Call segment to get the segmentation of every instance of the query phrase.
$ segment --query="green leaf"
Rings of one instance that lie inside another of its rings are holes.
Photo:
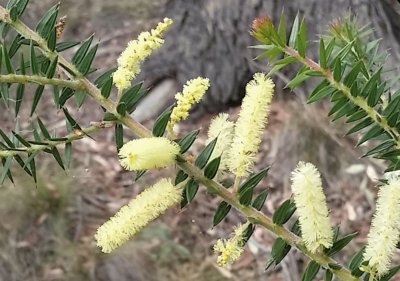
[[[65,168],[60,154],[57,148],[55,147],[54,146],[51,150],[51,153],[59,165],[64,171],[65,169]]]
[[[108,99],[111,93],[113,82],[113,78],[111,77],[109,78],[108,78],[101,88],[101,95],[107,99]]]
[[[332,281],[333,279],[333,273],[328,269],[326,269],[325,272],[324,277],[324,281]]]
[[[367,127],[373,123],[373,122],[374,121],[369,118],[365,118],[364,120],[360,122],[356,125],[351,128],[346,134],[347,135],[349,135],[361,130]]]
[[[369,140],[378,136],[384,133],[385,131],[384,129],[379,126],[381,125],[374,125],[364,134],[363,135],[358,142],[356,146],[358,146]]]
[[[204,170],[204,175],[209,179],[213,179],[216,175],[218,171],[221,159],[221,156],[219,156],[210,161],[206,166]]]
[[[270,259],[267,263],[265,270],[269,269],[272,264],[278,265],[284,258],[289,252],[291,248],[291,246],[285,242],[282,238],[278,237],[274,242],[272,246],[271,254],[271,258]]]
[[[300,56],[305,57],[305,54],[307,46],[307,32],[305,18],[303,18],[300,25],[299,31],[297,35],[297,46],[298,52]]]
[[[104,114],[103,121],[115,121],[119,119],[114,115],[114,114],[107,112]]]
[[[363,61],[358,61],[355,66],[353,66],[351,70],[346,76],[344,79],[343,83],[350,88],[351,88],[353,84],[357,79],[357,77],[361,70],[361,67],[363,63]]]
[[[325,49],[324,41],[321,37],[320,39],[319,46],[319,63],[322,68],[326,68],[327,64],[327,59]]]
[[[46,76],[46,77],[50,79],[51,77],[52,79],[54,75],[58,64],[58,56],[56,56],[54,60],[51,63],[47,71]]]
[[[156,120],[153,126],[152,132],[153,136],[158,137],[159,137],[163,136],[165,131],[172,112],[172,107],[169,107],[162,113],[160,115]]]
[[[254,189],[259,183],[268,173],[269,167],[268,167],[251,176],[244,182],[240,185],[239,190],[239,201],[241,204],[246,206],[251,204],[253,192]]]
[[[184,171],[180,170],[177,173],[175,180],[175,185],[177,185],[182,182],[188,178],[188,176]]]
[[[74,94],[76,104],[78,108],[82,108],[81,107],[83,104],[87,96],[86,90],[82,89],[78,89],[80,90],[76,90]]]
[[[67,109],[65,108],[63,108],[63,111],[68,123],[71,127],[72,129],[76,129],[82,131],[81,127],[78,124],[69,113]]]
[[[48,131],[43,123],[39,117],[38,116],[37,120],[39,127],[41,131],[41,132],[45,138],[46,139],[50,139],[51,137]]]
[[[95,85],[100,88],[111,78],[112,78],[112,75],[116,69],[117,68],[113,68],[111,69],[106,71],[99,76],[94,82]]]
[[[292,80],[287,83],[286,87],[291,89],[292,90],[293,90],[300,84],[311,77],[306,74],[307,73],[299,73],[301,74],[297,74]]]
[[[201,169],[204,168],[208,161],[213,151],[216,144],[218,138],[216,138],[210,142],[200,153],[196,159],[195,161],[195,165]],[[190,200],[189,201],[190,203]]]
[[[349,270],[350,270],[352,275],[356,277],[360,277],[362,276],[364,272],[360,270],[360,267],[363,261],[363,256],[365,248],[365,246],[364,246],[353,256],[349,264]]]
[[[177,142],[180,147],[180,153],[182,154],[186,152],[189,149],[196,139],[199,133],[199,130],[195,130],[189,133]]]
[[[296,45],[296,41],[299,28],[299,14],[298,12],[293,23],[292,30],[291,28],[291,33],[289,39],[289,46],[293,48],[295,48]]]
[[[191,178],[185,186],[186,196],[188,203],[190,203],[192,202],[194,198],[197,193],[199,186],[199,184],[195,181],[192,179]]]
[[[331,95],[335,90],[335,89],[329,86],[329,82],[328,82],[325,80],[315,88],[308,98],[307,101],[308,104],[313,103]]]
[[[61,92],[61,94],[59,98],[59,103],[57,104],[61,107],[64,106],[67,101],[73,96],[74,96],[74,90],[73,90],[70,88],[63,88]]]
[[[55,51],[57,38],[56,32],[56,28],[53,28],[50,32],[47,43],[47,45],[50,51]]]
[[[268,195],[268,189],[265,189],[261,191],[254,200],[252,204],[252,205],[256,210],[260,211],[264,205],[265,202]]]
[[[359,110],[349,116],[346,122],[346,123],[350,123],[356,121],[357,121],[367,116],[368,114],[362,109]]]
[[[63,41],[65,42],[60,42],[56,44],[55,51],[57,52],[61,52],[67,50],[76,46],[80,44],[80,42],[76,41]]]
[[[90,37],[85,40],[76,52],[71,60],[74,65],[79,65],[77,64],[81,63],[89,49],[93,39],[94,35],[93,33]]]
[[[316,276],[320,268],[320,265],[314,261],[310,261],[305,270],[302,277],[302,281],[309,281],[313,280]]]
[[[24,138],[14,131],[11,131],[12,133],[18,140],[20,142],[26,147],[31,147],[31,146]]]
[[[231,205],[224,201],[222,201],[218,206],[215,212],[213,219],[213,227],[214,227],[220,223],[228,214],[231,209]]]
[[[327,249],[324,250],[325,254],[329,256],[331,256],[342,250],[357,234],[357,232],[346,235],[345,237],[344,237],[334,242],[334,243],[331,248]]]
[[[59,4],[56,4],[45,13],[42,17],[38,23],[36,27],[36,31],[40,34],[42,38],[48,38],[49,35],[54,26],[55,26],[58,14]]]
[[[14,72],[14,70],[11,62],[10,57],[8,53],[7,49],[5,45],[3,45],[2,48],[3,53],[2,55],[4,58],[6,69],[8,74],[13,74]]]
[[[30,115],[31,117],[34,113],[42,95],[44,90],[44,85],[41,85],[37,86],[34,96],[31,109]]]
[[[78,70],[84,75],[86,75],[89,71],[92,64],[98,48],[98,44],[97,44],[91,48],[86,55],[82,61],[77,64]]]
[[[286,45],[287,40],[286,37],[286,26],[284,10],[282,9],[280,17],[280,19],[278,27],[278,32],[279,38],[282,44],[285,45]]]
[[[10,157],[5,159],[4,158],[0,159],[2,160],[3,167],[2,171],[3,170],[0,177],[0,185],[2,185],[4,183],[6,176],[9,178],[12,183],[14,183],[12,175],[10,169],[10,165],[12,161],[12,159],[14,158]]]
[[[342,74],[342,65],[341,58],[338,56],[337,56],[333,63],[333,74],[334,80],[339,82],[341,80]]]
[[[31,39],[30,46],[30,66],[32,74],[33,75],[37,75],[38,73],[38,67],[37,58],[35,53],[33,41]]]
[[[115,139],[117,150],[118,151],[120,150],[123,145],[123,128],[122,124],[116,124],[115,127]]]
[[[122,116],[125,116],[126,114],[126,108],[127,108],[125,103],[124,102],[120,102],[117,106],[116,110],[118,111],[116,112]]]
[[[21,40],[22,36],[19,34],[17,34],[12,43],[8,51],[9,58],[12,58],[16,53],[20,47],[21,45]]]
[[[296,207],[292,199],[288,199],[282,203],[274,213],[273,216],[273,223],[274,223],[278,225],[282,225],[286,223],[291,217],[294,213],[296,209]]]
[[[366,157],[381,153],[386,150],[393,147],[395,144],[392,139],[386,141],[381,143],[375,147],[373,148],[363,155],[360,157]]]
[[[15,148],[14,144],[13,143],[1,129],[0,130],[0,135],[4,140],[9,147],[11,148]]]
[[[36,167],[35,160],[34,158],[36,154],[32,153],[28,153],[28,157],[26,161],[25,165],[29,165],[29,167],[31,171],[31,175],[33,178],[35,183],[37,183],[37,178]]]

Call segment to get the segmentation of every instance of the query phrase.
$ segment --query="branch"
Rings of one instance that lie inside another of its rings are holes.
[[[288,55],[296,58],[300,62],[306,66],[310,69],[318,72],[322,74],[327,81],[335,88],[343,93],[352,103],[356,105],[362,109],[367,113],[368,117],[372,120],[386,132],[390,135],[395,143],[396,147],[400,149],[400,134],[397,128],[389,126],[386,118],[374,109],[373,107],[369,106],[367,102],[363,97],[359,96],[356,97],[351,94],[351,90],[344,84],[335,80],[332,71],[326,68],[322,68],[319,64],[308,57],[307,56],[303,57],[295,50],[287,45],[286,47],[282,49]]]
[[[0,75],[0,83],[18,83],[23,84],[30,83],[34,83],[42,85],[57,85],[67,87],[69,88],[78,90],[79,89],[84,89],[79,81],[73,81],[55,78],[48,78],[36,75],[23,75],[10,74],[6,75]]]
[[[202,170],[188,162],[181,154],[177,159],[176,164],[186,173],[193,177],[195,180],[204,185],[210,190],[219,195],[221,198],[241,212],[253,222],[259,224],[287,242],[287,243],[296,248],[323,267],[328,268],[337,275],[340,280],[359,280],[351,275],[350,271],[331,258],[321,252],[313,253],[308,251],[300,238],[292,233],[284,227],[274,224],[271,218],[251,207],[241,205],[235,196],[219,183],[205,177]],[[152,137],[152,133],[146,128],[131,117],[127,115],[123,116],[117,113],[116,104],[102,96],[100,90],[80,73],[75,66],[58,54],[49,50],[46,41],[19,20],[12,22],[9,17],[6,9],[0,6],[0,20],[7,22],[19,33],[23,36],[37,42],[44,55],[53,60],[58,55],[58,62],[62,65],[66,66],[81,83],[88,93],[93,98],[108,111],[113,114],[127,127],[139,137]],[[338,265],[334,268],[330,267],[330,264]]]
[[[69,143],[73,141],[81,139],[88,136],[90,134],[104,128],[108,128],[112,126],[115,122],[108,122],[103,121],[99,122],[92,122],[92,126],[85,128],[81,130],[75,130],[66,136],[64,137],[56,138],[60,140],[48,140],[44,141],[39,144],[32,143],[30,147],[21,147],[9,149],[0,150],[0,158],[13,157],[20,154],[31,153],[35,153],[49,149],[50,149],[58,145]]]

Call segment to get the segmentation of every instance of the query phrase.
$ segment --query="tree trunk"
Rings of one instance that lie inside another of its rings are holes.
[[[257,52],[247,47],[256,44],[249,34],[249,28],[254,18],[265,15],[269,16],[278,23],[281,10],[285,9],[288,25],[292,23],[297,12],[305,16],[308,24],[308,38],[312,40],[316,39],[316,35],[324,33],[332,20],[342,18],[350,13],[357,16],[359,25],[369,24],[374,30],[374,37],[383,38],[383,49],[390,49],[392,57],[389,61],[392,66],[398,65],[399,60],[400,20],[400,4],[394,0],[367,1],[357,0],[341,0],[331,1],[309,0],[289,1],[267,0],[200,0],[171,0],[166,3],[164,15],[174,19],[174,24],[167,36],[165,45],[145,63],[142,74],[153,85],[167,78],[175,78],[179,88],[189,79],[199,76],[208,77],[211,81],[211,87],[200,108],[210,112],[223,110],[230,105],[239,103],[244,94],[244,87],[255,71],[260,71],[260,63],[253,60]],[[311,48],[308,52],[310,56],[315,57],[316,50]]]

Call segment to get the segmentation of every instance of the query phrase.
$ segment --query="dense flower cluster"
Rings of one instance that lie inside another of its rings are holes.
[[[249,82],[246,87],[246,94],[243,100],[238,119],[235,126],[235,131],[229,157],[230,161],[229,166],[230,171],[238,177],[246,176],[252,167],[261,141],[261,136],[265,127],[269,113],[269,107],[272,100],[274,88],[274,84],[271,79],[267,78],[265,74],[261,73],[256,73],[252,81]]]
[[[127,48],[123,51],[118,59],[118,67],[113,76],[114,83],[120,92],[129,87],[132,81],[140,71],[140,65],[146,58],[150,56],[152,52],[160,47],[164,42],[163,36],[173,22],[171,19],[166,18],[164,21],[159,23],[155,29],[153,29],[149,32],[142,32],[136,40],[129,42]]]
[[[291,188],[293,192],[301,229],[302,237],[308,250],[315,253],[321,246],[328,248],[332,246],[333,242],[333,231],[329,219],[329,215],[320,175],[316,167],[310,163],[299,162],[296,168],[292,173],[291,181],[292,183]]]
[[[386,185],[381,186],[378,195],[376,209],[368,237],[368,242],[364,254],[364,260],[368,262],[368,267],[372,273],[376,272],[378,276],[382,276],[388,271],[392,257],[396,250],[396,246],[399,241],[400,235],[400,178],[391,178]]]
[[[146,189],[128,204],[120,209],[115,216],[99,227],[95,236],[98,246],[101,247],[103,252],[109,253],[127,241],[131,238],[151,221],[158,217],[174,204],[180,202],[182,194],[182,190],[172,184],[170,179],[162,179],[153,186]]]
[[[171,135],[174,135],[173,127],[180,121],[185,119],[189,116],[189,112],[193,105],[201,100],[208,89],[210,85],[209,80],[210,79],[199,77],[198,78],[187,81],[186,85],[183,86],[183,91],[176,94],[175,97],[176,101],[176,105],[173,109],[167,127],[168,130]]]

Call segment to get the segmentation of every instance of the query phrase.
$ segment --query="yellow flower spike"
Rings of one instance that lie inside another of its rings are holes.
[[[97,245],[101,248],[104,253],[109,253],[129,240],[150,222],[157,218],[173,205],[181,201],[182,193],[182,189],[172,184],[171,179],[163,179],[154,185],[146,189],[135,198],[122,208],[112,217],[109,220],[99,227],[95,235],[95,239],[97,240]]]
[[[221,156],[221,159],[219,167],[219,171],[223,171],[227,169],[228,165],[228,161],[227,152],[231,146],[233,135],[234,127],[234,123],[228,120],[229,116],[227,113],[221,113],[212,119],[208,132],[208,138],[206,144],[210,143],[213,140],[218,137],[217,141],[210,159],[211,160],[220,156]]]
[[[229,153],[230,155],[229,170],[238,177],[246,176],[254,163],[255,157],[261,142],[261,137],[266,124],[269,112],[269,107],[272,100],[274,88],[274,84],[272,80],[266,77],[266,75],[262,73],[256,73],[251,81],[246,85],[246,94],[243,100],[238,119],[235,126],[235,131],[232,145]]]
[[[167,129],[170,134],[174,135],[173,127],[180,121],[186,119],[189,115],[189,111],[195,103],[198,103],[203,97],[205,93],[210,86],[209,79],[200,77],[187,81],[186,85],[184,85],[182,93],[177,93],[175,96],[176,101],[176,105],[173,109],[171,113],[170,119],[167,125]]]
[[[368,235],[367,245],[364,254],[364,261],[368,261],[368,268],[371,274],[375,274],[379,277],[387,273],[393,256],[396,250],[396,246],[399,241],[400,233],[400,178],[393,177],[389,179],[387,184],[380,187],[374,216],[372,220],[370,231]]]
[[[219,239],[214,246],[214,252],[218,254],[217,262],[218,266],[222,267],[234,262],[239,259],[239,258],[243,252],[243,247],[244,245],[243,240],[243,236],[245,231],[249,225],[249,223],[242,225],[238,225],[234,230],[234,234],[229,240],[223,239]]]
[[[123,51],[118,59],[118,67],[113,76],[113,80],[120,93],[131,85],[131,81],[140,73],[140,65],[146,58],[150,56],[152,52],[160,47],[164,43],[163,36],[173,22],[171,19],[166,18],[164,21],[159,23],[156,28],[151,30],[150,32],[142,32],[137,39],[129,42],[127,48]]]
[[[332,246],[333,242],[333,231],[329,219],[329,215],[325,196],[323,192],[322,184],[320,175],[316,167],[310,163],[299,162],[296,168],[292,173],[291,182],[291,188],[294,195],[294,199],[298,214],[302,237],[308,250],[314,253],[322,246],[328,248]]]
[[[176,157],[179,153],[180,149],[179,145],[169,139],[162,137],[153,137],[149,138],[143,138],[130,141],[122,146],[119,152],[120,163],[125,169],[131,171],[165,167],[174,163]]]

